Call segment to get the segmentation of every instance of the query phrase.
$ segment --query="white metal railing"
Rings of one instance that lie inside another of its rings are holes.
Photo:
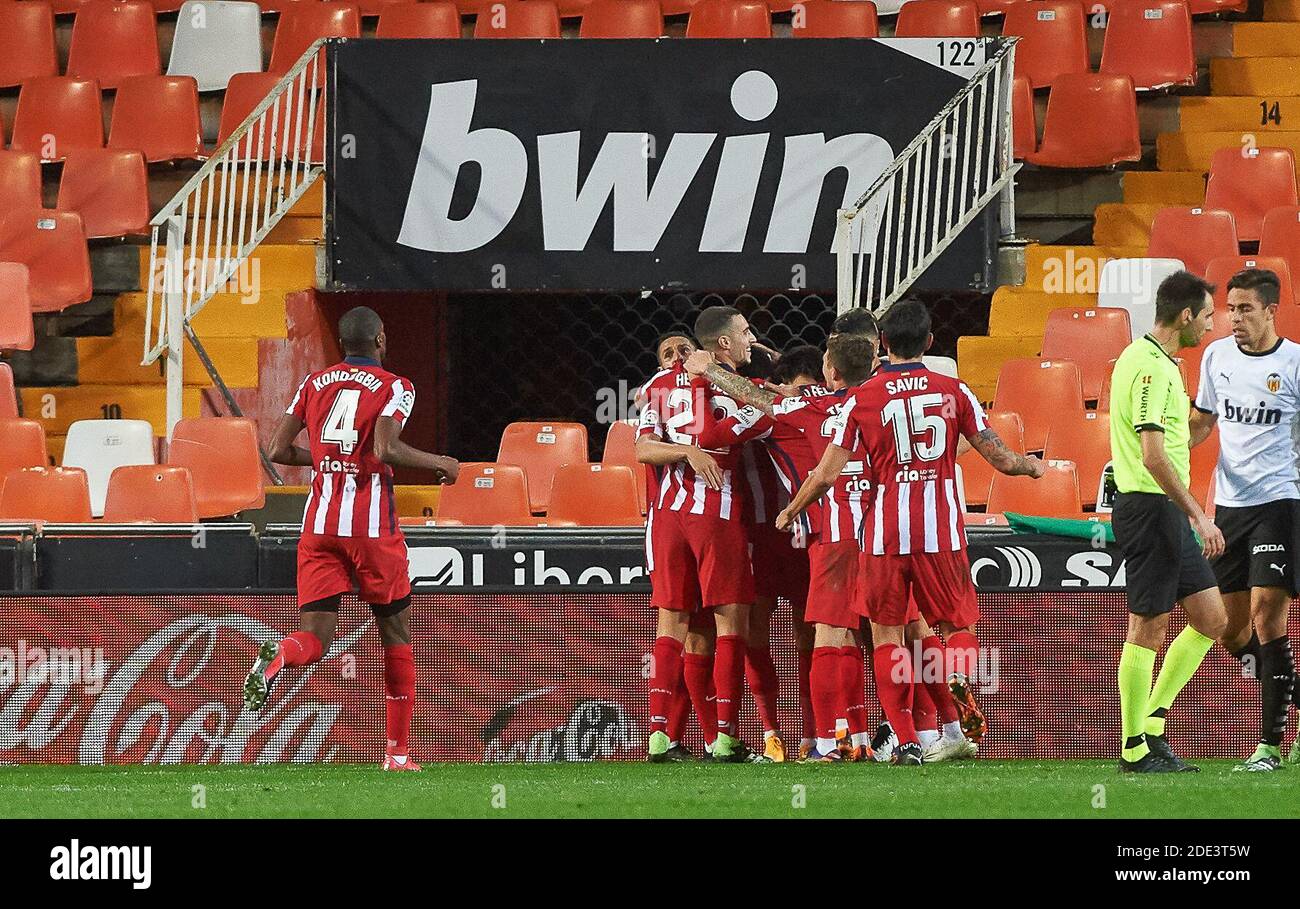
[[[151,221],[152,235],[142,366],[166,356],[168,438],[182,416],[183,356],[186,336],[194,343],[215,383],[230,398],[189,325],[192,319],[216,294],[224,292],[256,293],[257,288],[240,286],[249,280],[247,264],[253,251],[323,172],[324,127],[316,122],[324,112],[324,48],[327,38],[315,41],[231,135]]]
[[[1011,182],[1020,165],[1012,162],[1011,107],[1010,103],[1015,39],[999,45],[969,80],[851,207],[839,211],[834,242],[837,265],[837,309],[841,313],[860,304],[878,312],[891,306],[993,199],[1004,192],[1004,231],[1013,232]]]

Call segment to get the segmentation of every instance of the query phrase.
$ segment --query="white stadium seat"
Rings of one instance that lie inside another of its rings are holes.
[[[930,356],[928,355],[923,357],[923,364],[929,370],[938,374],[954,378],[958,378],[958,373],[956,361],[952,358],[939,356]]]
[[[154,439],[151,424],[143,420],[84,420],[73,422],[68,430],[61,466],[82,468],[87,474],[93,516],[102,517],[110,476],[116,467],[130,465],[151,465],[155,463]]]
[[[261,11],[257,3],[232,0],[189,0],[181,8],[178,14],[167,75],[185,75],[195,77],[200,92],[224,90],[233,74],[244,72],[263,72],[261,33]]]
[[[1154,324],[1156,290],[1165,277],[1186,267],[1181,260],[1168,258],[1130,258],[1109,260],[1103,266],[1099,281],[1098,307],[1122,308],[1128,311],[1132,339],[1137,339],[1151,330]]]

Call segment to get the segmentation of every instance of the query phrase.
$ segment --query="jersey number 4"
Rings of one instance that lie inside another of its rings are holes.
[[[926,411],[943,406],[943,395],[935,393],[890,400],[881,411],[882,423],[892,429],[897,451],[897,463],[908,464],[915,458],[924,461],[933,461],[942,456],[947,447],[947,425],[942,416]]]
[[[337,444],[342,454],[352,454],[358,441],[359,434],[355,427],[355,421],[361,393],[360,389],[351,389],[345,388],[339,390],[322,427],[320,437],[320,442]]]

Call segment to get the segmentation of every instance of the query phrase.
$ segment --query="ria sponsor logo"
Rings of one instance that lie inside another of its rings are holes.
[[[50,877],[54,880],[66,881],[89,880],[117,880],[130,881],[134,890],[145,890],[151,887],[152,846],[104,846],[82,845],[78,839],[71,839],[69,846],[56,846],[51,851]]]

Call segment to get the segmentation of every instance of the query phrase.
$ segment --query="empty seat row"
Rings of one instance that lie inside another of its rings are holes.
[[[191,471],[183,467],[147,465],[115,467],[107,483],[101,512],[104,523],[197,523],[199,517]],[[77,467],[25,467],[6,472],[0,481],[0,521],[39,521],[55,523],[84,523],[92,520],[92,501],[87,472]]]
[[[524,468],[513,464],[491,463],[467,463],[462,465],[457,483],[442,489],[436,521],[439,525],[505,526],[638,526],[645,520],[639,506],[633,469],[623,465],[581,463],[565,464],[554,471],[547,495],[548,506],[545,517],[534,515],[529,495],[533,486]]]
[[[147,164],[139,151],[125,149],[87,149],[69,151],[61,174],[56,209],[81,215],[85,236],[90,239],[147,233],[150,217]],[[42,209],[41,160],[37,155],[25,152],[0,151],[0,210],[11,211]]]

